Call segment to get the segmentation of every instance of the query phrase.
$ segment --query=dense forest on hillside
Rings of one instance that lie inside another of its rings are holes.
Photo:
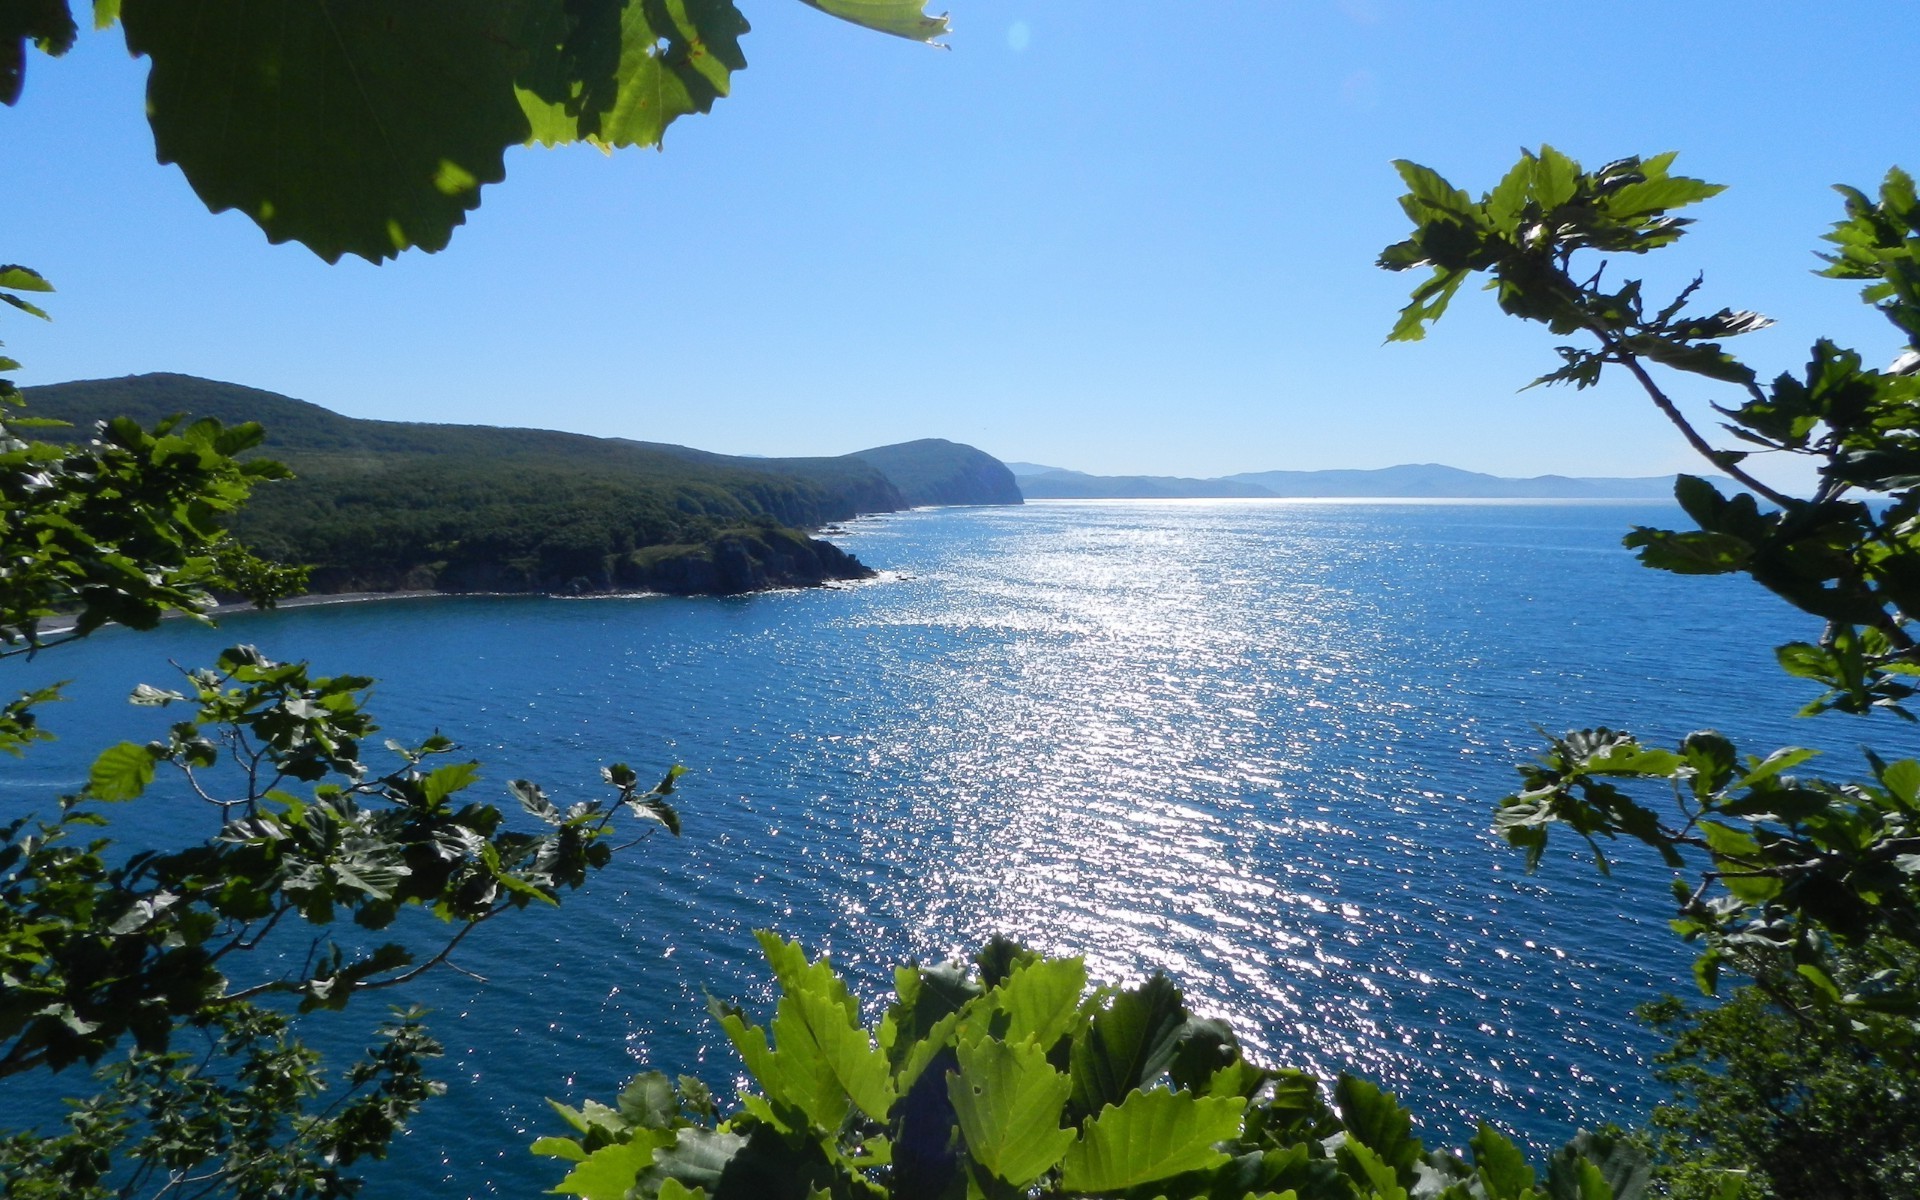
[[[90,436],[96,420],[123,415],[147,425],[174,414],[259,423],[267,430],[262,452],[291,466],[297,478],[259,491],[233,531],[263,555],[312,566],[312,588],[322,592],[396,589],[586,591],[645,589],[687,593],[725,593],[870,575],[854,558],[803,531],[865,513],[893,511],[919,503],[1018,503],[1012,477],[997,461],[968,447],[932,440],[837,457],[751,460],[668,445],[539,430],[359,420],[274,393],[181,375],[158,374],[45,386],[28,391],[31,412],[72,422],[68,436]]]

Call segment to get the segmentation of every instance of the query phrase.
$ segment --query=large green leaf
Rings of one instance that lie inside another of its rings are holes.
[[[1168,1069],[1181,1045],[1180,1036],[1188,1018],[1179,991],[1164,975],[1156,974],[1140,987],[1116,995],[1109,1005],[1094,1015],[1086,1032],[1074,1040],[1070,1058],[1074,1111],[1092,1116],[1108,1104],[1118,1104],[1132,1089],[1147,1085]]]
[[[1030,1041],[1011,1045],[988,1037],[957,1046],[960,1071],[948,1077],[948,1093],[972,1158],[1015,1189],[1026,1187],[1057,1162],[1076,1136],[1073,1130],[1060,1128],[1061,1113],[1071,1088],[1069,1080],[1048,1063],[1043,1048]]]
[[[770,1100],[800,1112],[817,1128],[836,1130],[848,1115],[850,1103],[876,1120],[884,1119],[894,1099],[894,1083],[884,1052],[875,1046],[858,1020],[858,1006],[827,960],[809,964],[801,947],[764,931],[757,935],[783,991],[771,1024],[772,1044],[765,1029],[747,1024],[739,1012],[713,1003],[710,1007]]]
[[[872,29],[917,41],[930,42],[948,33],[948,19],[944,14],[937,17],[926,15],[921,0],[802,0],[811,6],[840,18]]]
[[[1646,1157],[1630,1141],[1596,1132],[1582,1132],[1550,1158],[1545,1192],[1553,1200],[1638,1200],[1647,1194],[1650,1173]]]
[[[1359,1140],[1398,1172],[1403,1183],[1411,1183],[1415,1164],[1423,1154],[1422,1144],[1411,1134],[1412,1114],[1398,1104],[1392,1095],[1366,1081],[1350,1075],[1341,1075],[1334,1087],[1335,1102],[1350,1139]]]
[[[95,799],[105,801],[125,801],[138,798],[154,778],[155,759],[146,746],[124,741],[101,753],[89,769],[88,794]]]
[[[1483,1123],[1471,1141],[1477,1177],[1490,1200],[1527,1200],[1536,1194],[1532,1191],[1536,1176],[1521,1150],[1511,1141],[1489,1126]]]
[[[668,124],[684,114],[709,112],[714,101],[729,93],[731,73],[747,66],[738,40],[750,27],[729,0],[595,0],[572,7],[576,18],[551,57],[543,60],[522,79],[518,97],[530,123],[532,140],[547,145],[583,140],[605,148],[658,145]]]
[[[578,1163],[552,1190],[556,1193],[583,1197],[587,1200],[624,1200],[639,1173],[652,1167],[654,1150],[674,1143],[674,1135],[671,1131],[641,1130],[629,1141],[603,1146]]]
[[[807,1110],[826,1129],[838,1128],[848,1099],[874,1120],[884,1120],[895,1096],[888,1059],[860,1023],[858,1004],[826,958],[809,964],[800,945],[763,931],[757,935],[784,993],[776,1009],[772,1031],[792,1084],[806,1078]],[[824,1119],[829,1112],[840,1114],[831,1120]]]
[[[698,1189],[712,1200],[811,1200],[831,1172],[818,1144],[808,1140],[793,1142],[764,1127],[745,1135],[693,1127],[679,1130],[672,1145],[655,1152],[654,1164],[634,1181],[631,1196],[669,1200],[686,1194],[673,1188],[674,1181],[687,1190]]]
[[[1198,1098],[1187,1092],[1152,1089],[1131,1092],[1120,1106],[1108,1106],[1085,1127],[1082,1138],[1067,1149],[1062,1166],[1062,1184],[1067,1190],[1101,1192],[1125,1189],[1191,1171],[1207,1170],[1220,1166],[1230,1156],[1216,1148],[1216,1143],[1233,1140],[1240,1132],[1246,1101],[1238,1097]]]
[[[214,211],[238,209],[257,222],[273,242],[299,240],[330,262],[349,252],[378,262],[412,245],[437,251],[479,200],[479,187],[504,179],[504,150],[530,136],[513,84],[526,58],[527,34],[560,0],[250,0],[124,0],[122,19],[130,50],[153,59],[147,102],[160,160],[179,164],[201,199]]]
[[[671,1080],[663,1072],[651,1071],[636,1076],[618,1096],[619,1115],[634,1125],[649,1129],[671,1129],[680,1114],[678,1100]]]
[[[1042,959],[1018,966],[992,996],[995,1006],[1010,1019],[1002,1035],[1008,1041],[1032,1040],[1048,1050],[1077,1024],[1080,1015],[1079,1004],[1087,982],[1084,960],[1078,958]]]

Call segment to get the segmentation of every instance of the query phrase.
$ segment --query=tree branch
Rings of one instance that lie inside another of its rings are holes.
[[[1633,351],[1626,347],[1612,331],[1590,317],[1584,319],[1586,328],[1597,337],[1616,362],[1629,370],[1656,406],[1676,427],[1691,446],[1710,463],[1753,491],[1784,509],[1794,507],[1795,501],[1760,481],[1735,463],[1728,461],[1725,453],[1715,448],[1701,436],[1658,385]]]

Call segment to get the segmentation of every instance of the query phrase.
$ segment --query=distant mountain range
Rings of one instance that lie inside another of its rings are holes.
[[[927,505],[1022,503],[1012,476],[998,461],[971,447],[937,438],[818,458],[745,458],[676,446],[540,430],[354,419],[276,393],[184,375],[153,374],[27,388],[29,412],[74,422],[70,436],[89,437],[95,420],[126,415],[148,425],[173,414],[260,423],[267,433],[262,453],[289,464],[297,478],[261,487],[233,525],[237,537],[286,562],[310,564],[317,593],[400,589],[573,592],[639,589],[686,593],[728,593],[872,574],[850,556],[804,532],[858,515]]]
[[[1377,498],[1666,499],[1672,496],[1674,476],[1616,478],[1549,475],[1526,478],[1499,477],[1436,464],[1415,464],[1368,470],[1264,471],[1207,479],[1166,476],[1098,476],[1040,464],[1006,463],[1027,499],[1166,498]],[[1711,476],[1718,485],[1732,486],[1730,481]]]

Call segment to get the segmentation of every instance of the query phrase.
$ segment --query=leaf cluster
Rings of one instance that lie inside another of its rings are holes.
[[[679,769],[647,791],[624,764],[607,769],[613,797],[557,806],[534,784],[518,780],[510,788],[536,829],[514,828],[499,808],[464,796],[480,776],[476,762],[433,763],[455,746],[439,735],[414,748],[388,743],[400,766],[377,775],[362,762],[361,743],[378,728],[364,708],[364,677],[312,677],[304,664],[274,663],[249,646],[223,652],[216,668],[187,672],[181,691],[141,686],[134,702],[192,709],[161,741],[114,745],[95,759],[84,794],[66,800],[55,822],[17,821],[0,832],[0,1075],[96,1060],[127,1037],[146,1051],[164,1051],[176,1028],[229,1001],[278,992],[297,997],[302,1011],[342,1008],[355,993],[401,984],[448,955],[476,924],[531,903],[551,904],[611,859],[610,822],[621,808],[678,833],[678,819],[667,799]],[[106,840],[78,841],[104,822],[98,806],[138,799],[163,767],[173,769],[213,818],[208,839],[173,853],[142,852],[113,865]],[[386,930],[407,910],[425,910],[453,931],[425,962],[399,941],[351,949],[324,931],[341,918],[366,931]],[[286,955],[264,976],[240,977],[245,955],[290,917],[320,931],[303,958]]]
[[[1469,274],[1485,272],[1504,310],[1595,343],[1560,349],[1566,366],[1543,381],[1591,384],[1605,365],[1623,366],[1710,461],[1750,486],[1729,497],[1703,479],[1682,475],[1675,493],[1694,530],[1637,529],[1625,539],[1647,566],[1684,574],[1744,574],[1824,625],[1820,639],[1778,647],[1781,668],[1825,688],[1802,712],[1905,712],[1920,660],[1909,626],[1920,600],[1920,377],[1903,368],[1872,370],[1857,353],[1819,339],[1804,370],[1763,383],[1713,340],[1761,327],[1765,319],[1726,310],[1699,317],[1684,312],[1699,280],[1654,314],[1642,306],[1640,281],[1602,288],[1603,265],[1583,279],[1575,259],[1589,253],[1640,253],[1675,242],[1686,222],[1671,211],[1719,192],[1718,186],[1670,175],[1671,154],[1618,161],[1590,173],[1549,147],[1523,157],[1494,190],[1475,201],[1424,167],[1400,164],[1411,191],[1401,202],[1417,228],[1381,257],[1389,269],[1432,268],[1391,336],[1417,338]],[[1585,838],[1626,836],[1647,843],[1678,869],[1692,852],[1708,858],[1699,887],[1680,887],[1680,933],[1706,941],[1701,983],[1709,988],[1725,956],[1765,946],[1791,955],[1799,969],[1827,978],[1829,947],[1919,940],[1915,804],[1920,765],[1872,758],[1873,779],[1841,785],[1786,775],[1809,754],[1793,749],[1741,762],[1723,737],[1697,732],[1673,752],[1646,747],[1627,735],[1596,728],[1555,738],[1541,764],[1522,768],[1523,788],[1501,805],[1499,829],[1537,864],[1551,825],[1566,825]],[[1847,188],[1847,217],[1828,237],[1842,248],[1826,273],[1867,282],[1866,294],[1908,338],[1920,323],[1912,254],[1920,226],[1910,177],[1890,171],[1878,204]],[[1716,406],[1726,431],[1750,448],[1815,458],[1821,481],[1812,498],[1787,497],[1748,477],[1738,463],[1752,451],[1712,447],[1653,379],[1660,366],[1737,386],[1738,401]],[[1658,780],[1672,791],[1671,817],[1630,798],[1624,785]]]
[[[81,637],[109,622],[146,630],[168,613],[199,614],[212,591],[242,592],[263,605],[300,586],[300,572],[255,560],[230,540],[225,526],[259,482],[287,477],[286,469],[271,460],[237,458],[260,441],[259,426],[225,427],[215,420],[165,420],[150,430],[124,418],[101,423],[87,444],[70,445],[34,440],[13,414],[0,412],[0,586],[0,653],[32,653],[43,645],[43,626],[58,620],[64,636]]]
[[[503,180],[507,148],[582,142],[604,149],[658,144],[674,119],[710,110],[746,63],[739,43],[749,24],[730,0],[410,0],[406,3],[214,0],[185,9],[169,0],[94,0],[95,26],[122,25],[129,52],[151,59],[146,106],[160,162],[177,163],[209,209],[243,211],[275,242],[299,241],[330,262],[351,253],[379,262],[413,246],[438,251],[479,201],[480,187]],[[28,42],[47,54],[62,54],[73,44],[77,27],[67,0],[30,0],[8,5],[0,21],[0,103],[13,104],[20,95]],[[871,28],[922,42],[945,34],[946,18],[926,17],[918,0],[806,0],[812,7]]]
[[[0,1185],[10,1197],[52,1200],[111,1200],[146,1191],[190,1197],[227,1196],[242,1200],[354,1196],[361,1188],[352,1170],[365,1158],[383,1158],[393,1138],[424,1102],[445,1090],[425,1075],[428,1062],[442,1053],[415,1010],[400,1012],[379,1030],[376,1043],[342,1073],[339,1091],[320,1069],[319,1055],[294,1037],[288,1017],[242,1001],[221,1006],[196,1030],[201,1046],[194,1051],[136,1052],[98,1073],[105,1092],[74,1104],[58,1133],[18,1132],[0,1139]]]
[[[1798,1197],[1847,1197],[1851,1200],[1902,1200],[1920,1193],[1920,1094],[1911,1086],[1917,1069],[1913,1056],[1866,1044],[1838,1024],[1805,1020],[1792,996],[1805,982],[1769,977],[1759,985],[1736,989],[1719,1005],[1692,1009],[1671,998],[1644,1007],[1640,1015],[1672,1041],[1657,1058],[1656,1075],[1675,1090],[1676,1101],[1655,1108],[1643,1140],[1651,1153],[1656,1181],[1676,1200],[1713,1200],[1715,1187],[1729,1169],[1745,1172],[1745,1200],[1787,1200]],[[1916,959],[1909,947],[1898,952],[1908,972]]]
[[[711,1000],[710,1007],[744,1062],[754,1084],[725,1115],[698,1080],[648,1073],[634,1079],[615,1104],[554,1105],[573,1133],[535,1141],[533,1150],[572,1164],[555,1191],[595,1200],[867,1197],[984,1198],[1096,1196],[1217,1200],[1628,1200],[1645,1192],[1646,1163],[1632,1147],[1609,1135],[1585,1134],[1549,1159],[1543,1178],[1514,1144],[1487,1125],[1473,1139],[1471,1160],[1424,1149],[1394,1098],[1358,1078],[1340,1077],[1327,1096],[1313,1076],[1248,1061],[1226,1023],[1192,1015],[1173,983],[1158,974],[1134,988],[1090,987],[1082,959],[1044,957],[997,938],[969,963],[896,969],[895,998],[872,1031],[861,1024],[859,1003],[826,959],[809,962],[799,945],[764,932],[758,936],[781,992],[769,1026],[752,1025],[739,1009]]]
[[[1920,1009],[1910,972],[1898,970],[1889,954],[1920,952],[1920,761],[1871,758],[1872,779],[1840,783],[1790,773],[1815,756],[1809,749],[1781,749],[1762,758],[1739,755],[1731,742],[1711,730],[1691,734],[1672,750],[1648,746],[1629,735],[1601,728],[1554,737],[1542,761],[1522,768],[1523,790],[1501,802],[1496,827],[1537,866],[1551,826],[1564,825],[1588,841],[1604,871],[1607,861],[1597,839],[1625,837],[1652,847],[1676,870],[1698,867],[1698,884],[1675,883],[1677,934],[1704,945],[1694,970],[1702,991],[1714,992],[1724,966],[1732,965],[1749,975],[1794,973],[1812,987],[1804,1007],[1840,1024],[1885,1016],[1882,1034],[1910,1043],[1920,1031]],[[1665,806],[1641,803],[1649,784],[1668,793]],[[1843,959],[1852,965],[1853,985],[1844,989],[1836,980]]]
[[[1400,163],[1413,235],[1382,254],[1388,269],[1429,268],[1390,337],[1418,339],[1470,274],[1484,272],[1504,311],[1586,340],[1558,348],[1563,366],[1534,382],[1592,386],[1608,366],[1624,369],[1703,457],[1747,488],[1731,497],[1701,478],[1681,476],[1674,492],[1693,530],[1635,529],[1625,540],[1646,566],[1683,574],[1744,574],[1822,624],[1820,637],[1777,647],[1781,669],[1823,687],[1801,714],[1888,712],[1906,719],[1920,660],[1911,624],[1920,607],[1920,212],[1911,176],[1891,169],[1876,200],[1845,186],[1846,217],[1829,232],[1826,276],[1863,282],[1863,295],[1899,332],[1903,347],[1889,369],[1869,369],[1860,353],[1817,339],[1804,366],[1767,381],[1723,350],[1721,340],[1768,324],[1753,312],[1687,313],[1700,279],[1651,313],[1637,279],[1608,288],[1593,254],[1639,253],[1675,242],[1687,221],[1670,213],[1721,189],[1667,174],[1672,155],[1618,161],[1591,173],[1548,148],[1529,155],[1477,202],[1422,166]],[[1752,1196],[1888,1196],[1912,1194],[1912,1084],[1920,1064],[1920,762],[1866,753],[1869,777],[1842,782],[1793,774],[1813,753],[1799,748],[1745,756],[1717,732],[1694,732],[1669,751],[1603,727],[1556,736],[1498,811],[1497,828],[1537,866],[1555,825],[1584,838],[1606,870],[1600,839],[1624,838],[1650,846],[1676,871],[1674,932],[1702,946],[1694,971],[1702,992],[1715,993],[1726,968],[1752,979],[1721,1009],[1689,1014],[1673,1003],[1649,1015],[1676,1039],[1662,1073],[1682,1099],[1655,1114],[1664,1187],[1683,1197],[1718,1195],[1724,1167],[1752,1171]],[[1654,378],[1659,368],[1699,376],[1735,389],[1714,411],[1733,444],[1713,445]],[[1753,454],[1800,456],[1814,463],[1819,484],[1810,498],[1781,494],[1741,465]]]

